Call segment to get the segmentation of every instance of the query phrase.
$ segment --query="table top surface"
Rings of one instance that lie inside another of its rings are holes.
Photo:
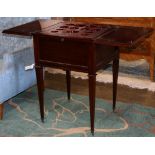
[[[111,27],[112,26],[106,25],[89,24],[87,23],[71,22],[61,22],[39,32],[37,33],[44,35],[53,36],[57,36],[61,37],[70,38],[87,39],[92,39],[92,40],[105,33],[109,31]]]
[[[8,29],[3,31],[3,33],[24,36],[31,36],[36,35],[50,37],[60,37],[72,39],[75,39],[83,41],[92,41],[97,44],[107,44],[113,46],[133,46],[144,40],[145,38],[150,36],[153,32],[153,29],[149,28],[138,27],[134,27],[113,25],[108,25],[87,23],[75,22],[68,21],[50,20],[36,20],[38,21],[34,21]]]
[[[23,36],[32,36],[32,33],[38,32],[43,30],[47,28],[60,22],[61,21],[55,20],[51,20],[39,19],[41,20],[37,20],[23,24],[15,27],[4,30],[3,33],[8,34],[18,35]]]

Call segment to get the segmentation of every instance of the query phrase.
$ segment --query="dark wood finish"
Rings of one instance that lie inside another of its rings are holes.
[[[4,105],[2,104],[0,104],[0,120],[4,119],[3,118]]]
[[[37,80],[38,96],[39,98],[40,112],[42,122],[44,122],[44,84],[43,65],[42,67],[38,61],[40,56],[38,52],[39,50],[38,38],[35,38],[34,36],[33,40],[34,48],[35,64],[36,76]]]
[[[155,77],[154,73],[155,65],[154,67],[155,59],[155,33],[154,31],[153,35],[144,41],[144,43],[131,50],[132,49],[124,48],[120,48],[120,58],[125,60],[130,61],[142,59],[144,59],[149,63],[150,67],[150,77],[151,81],[154,81],[154,77]],[[125,26],[140,27],[144,27],[151,28],[155,29],[155,17],[82,17],[74,17],[66,19],[68,20],[84,22],[85,22],[97,24],[105,24],[118,25]]]
[[[70,91],[71,87],[70,89],[71,85],[71,72],[72,71],[68,70],[66,72],[66,76],[67,90],[67,95],[69,101],[70,99]]]
[[[116,53],[118,53],[117,57],[113,60],[112,70],[113,68],[113,113],[115,111],[116,105],[117,90],[117,83],[118,77],[119,63],[119,52]],[[120,49],[118,48],[114,49],[117,51]]]
[[[36,71],[37,83],[38,93],[39,101],[40,109],[41,119],[43,123],[44,121],[44,86],[43,71],[43,67],[41,66],[35,66]]]
[[[41,20],[37,20],[27,23],[11,28],[3,31],[3,33],[8,34],[16,35],[25,36],[32,36],[32,33],[40,31],[47,28],[60,22],[59,20],[51,20],[39,19]]]
[[[89,73],[88,77],[89,79],[89,101],[90,107],[89,105],[90,109],[90,120],[91,132],[93,136],[94,134],[94,126],[95,112],[95,99],[96,85],[96,74],[94,74],[94,75]]]
[[[103,42],[105,44],[110,45],[112,44],[114,46],[125,47],[132,48],[136,47],[139,43],[144,41],[145,39],[146,38],[152,34],[152,29],[145,29],[141,27],[134,27],[120,26],[122,27],[118,26],[113,26],[113,27],[110,32],[104,35],[98,39],[97,40],[97,41],[95,42],[103,44],[101,43]],[[122,34],[124,35],[119,35]]]
[[[41,118],[44,122],[44,101],[43,94],[44,90],[43,71],[43,67],[49,67],[60,68],[66,70],[67,88],[68,95],[68,99],[70,99],[70,72],[71,70],[83,72],[88,73],[89,81],[89,90],[91,130],[92,134],[94,134],[95,103],[96,72],[100,69],[104,67],[111,61],[113,61],[113,80],[114,84],[113,89],[113,109],[115,109],[117,88],[118,71],[119,63],[119,48],[123,46],[131,48],[136,46],[142,42],[152,33],[152,29],[141,28],[125,27],[106,25],[92,24],[88,23],[70,22],[66,22],[60,21],[49,26],[39,31],[38,30],[33,32],[34,28],[30,29],[32,23],[19,27],[17,27],[12,30],[3,31],[7,33],[11,32],[13,34],[24,35],[20,31],[21,28],[23,33],[25,26],[25,34],[29,34],[33,35],[34,46],[35,60],[36,72],[37,78],[38,92],[40,107]]]
[[[62,29],[61,32],[57,35],[54,34],[59,32],[56,30],[66,26],[64,23],[60,23],[56,25],[53,28],[43,32],[34,34],[34,41],[36,38],[36,41],[38,45],[38,47],[36,51],[38,51],[36,55],[39,55],[35,58],[37,59],[36,64],[40,63],[41,66],[48,66],[60,68],[68,70],[70,70],[80,71],[88,73],[89,77],[89,86],[90,108],[91,130],[92,134],[94,134],[94,128],[95,106],[95,87],[96,71],[114,59],[117,55],[115,51],[115,47],[105,45],[104,47],[101,43],[101,45],[97,45],[93,43],[95,41],[92,39],[96,38],[110,28],[109,26],[101,28],[98,24],[97,26],[99,30],[97,30],[97,34],[95,31],[92,36],[91,33],[86,34],[86,32],[93,32],[88,30],[88,29],[93,27],[93,30],[96,26],[97,25],[90,26],[92,25],[86,25],[80,24],[80,29],[88,28],[87,29],[87,30],[80,31],[80,34],[74,33],[74,32],[68,35],[67,36],[66,31],[69,31],[67,26],[67,30],[63,33]],[[68,94],[68,98],[70,98],[70,87],[69,89],[70,82],[67,82]],[[66,75],[69,79],[69,73],[68,71]],[[52,30],[53,35],[49,34]],[[69,26],[73,28],[74,25],[70,24],[72,25]],[[81,37],[84,32],[85,36]]]

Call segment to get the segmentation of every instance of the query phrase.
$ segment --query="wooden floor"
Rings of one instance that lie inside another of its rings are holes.
[[[143,105],[155,107],[155,91],[154,93],[147,90],[134,89],[127,86],[118,85],[118,92],[117,101],[121,101],[127,103],[138,103]],[[51,74],[47,72],[46,71],[45,78],[45,87],[57,90],[66,91],[66,82],[65,75],[59,74]],[[88,82],[87,80],[83,80],[79,78],[78,79],[72,78],[71,81],[71,92],[77,94],[84,95],[88,95]],[[98,82],[96,84],[96,97],[101,98],[108,100],[112,100],[112,84],[106,84]]]

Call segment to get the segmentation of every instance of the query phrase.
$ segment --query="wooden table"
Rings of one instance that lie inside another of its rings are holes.
[[[87,23],[71,22],[58,21],[48,20],[40,20],[32,22],[3,31],[3,33],[10,34],[25,36],[33,36],[34,46],[35,60],[35,64],[37,79],[38,93],[40,106],[41,120],[44,121],[44,86],[43,71],[43,67],[51,67],[63,69],[66,71],[67,89],[68,99],[70,99],[70,90],[71,70],[76,71],[88,73],[89,89],[90,114],[91,126],[91,131],[93,135],[94,133],[95,102],[96,73],[99,69],[103,69],[109,62],[113,61],[113,100],[113,110],[115,110],[117,89],[117,84],[119,64],[119,47],[123,47],[122,46],[131,48],[136,46],[145,40],[145,38],[150,36],[154,30],[146,28],[129,27],[106,25],[100,25]]]

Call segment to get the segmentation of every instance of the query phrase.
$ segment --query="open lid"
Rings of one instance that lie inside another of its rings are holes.
[[[27,24],[23,24],[9,29],[4,30],[2,33],[7,34],[18,35],[22,37],[23,36],[32,36],[32,33],[34,33],[45,29],[60,22],[59,20],[51,20],[41,19],[39,20],[38,20],[26,23]]]
[[[143,41],[153,33],[153,29],[151,28],[136,27],[122,26],[114,26],[109,32],[101,36],[95,40],[95,43],[98,44],[104,44],[112,46],[117,46],[132,47],[136,46],[138,44]]]

